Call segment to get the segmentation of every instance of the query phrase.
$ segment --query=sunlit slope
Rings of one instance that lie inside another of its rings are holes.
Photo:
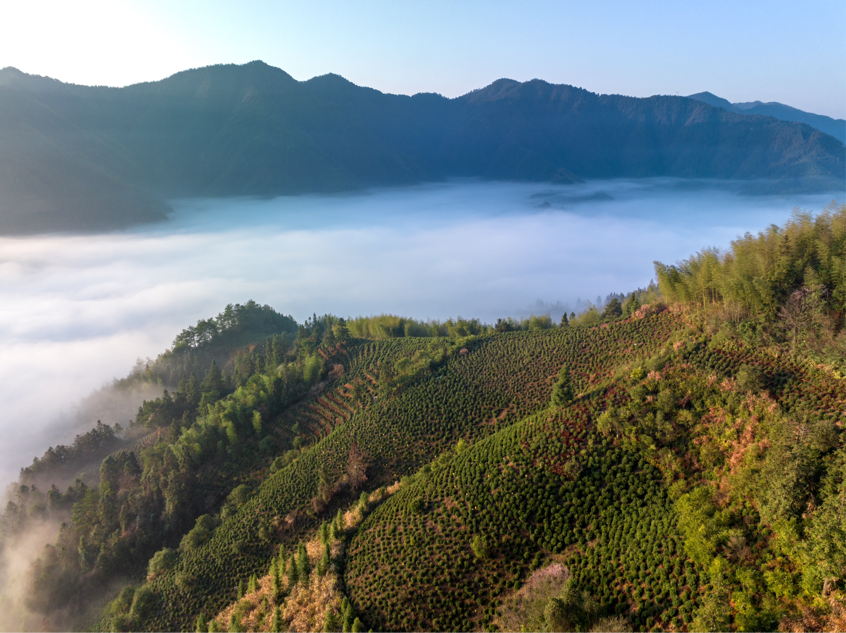
[[[629,611],[628,603],[637,585],[642,553],[654,552],[667,567],[651,571],[650,578],[672,586],[672,595],[698,587],[698,569],[682,552],[675,526],[675,517],[658,470],[642,461],[634,451],[617,449],[596,434],[592,422],[606,398],[593,398],[560,412],[542,412],[488,438],[459,454],[444,456],[412,486],[400,491],[371,515],[354,538],[348,552],[346,581],[350,597],[363,620],[376,630],[490,630],[500,600],[524,583],[530,572],[552,559],[563,561],[583,587],[600,596],[603,608],[612,614]],[[670,605],[671,595],[644,595],[640,612],[661,613]],[[481,558],[473,549],[482,545]]]
[[[252,573],[263,573],[279,544],[293,543],[353,497],[339,485],[353,441],[364,451],[368,465],[366,489],[371,490],[402,475],[412,474],[462,438],[473,443],[545,407],[561,364],[569,363],[576,389],[584,393],[601,390],[619,365],[637,361],[655,353],[681,324],[678,317],[665,313],[615,323],[606,327],[561,329],[500,334],[462,341],[414,339],[351,343],[328,359],[339,375],[324,394],[317,393],[282,416],[320,441],[290,464],[264,481],[256,495],[221,525],[203,547],[184,553],[175,567],[150,583],[156,599],[142,627],[153,630],[188,629],[199,612],[216,613],[234,598],[237,584]]]
[[[826,539],[834,536],[812,522],[798,530],[827,467],[836,472],[840,428],[845,422],[846,382],[829,368],[738,341],[704,334],[693,321],[677,330],[672,342],[643,364],[633,358],[627,369],[564,407],[551,406],[462,450],[448,451],[366,519],[348,548],[345,579],[349,596],[363,621],[375,630],[487,630],[500,624],[503,599],[523,584],[533,570],[555,560],[564,564],[594,606],[594,619],[622,614],[635,630],[681,630],[703,626],[744,630],[775,630],[787,610],[787,599],[815,589],[827,556]],[[647,348],[666,340],[658,318],[644,322],[648,329],[609,328],[610,337],[632,335]],[[582,355],[582,376],[595,354]],[[825,507],[837,503],[837,497],[822,495]]]

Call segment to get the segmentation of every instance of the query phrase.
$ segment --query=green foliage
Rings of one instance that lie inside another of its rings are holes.
[[[149,578],[154,578],[165,573],[175,564],[177,557],[177,553],[173,550],[169,548],[165,548],[157,552],[150,560],[147,572]]]
[[[136,590],[134,594],[130,612],[133,618],[142,620],[148,616],[155,599],[154,595],[149,586],[145,584]]]
[[[477,535],[473,540],[471,544],[471,547],[476,557],[480,559],[488,558],[489,552],[488,547],[486,542],[481,536]]]
[[[553,388],[551,401],[553,405],[559,407],[565,406],[571,402],[574,396],[572,382],[570,374],[570,370],[568,366],[564,365],[559,372],[557,380]]]
[[[846,384],[831,366],[807,362],[782,346],[754,342],[768,331],[723,324],[717,335],[710,322],[656,306],[647,289],[622,301],[622,320],[606,314],[601,327],[532,328],[505,328],[452,338],[389,336],[375,340],[337,337],[340,319],[315,316],[292,337],[233,354],[238,380],[209,365],[174,392],[142,407],[141,423],[165,429],[152,441],[112,455],[100,467],[100,485],[90,488],[79,481],[66,492],[19,486],[0,526],[8,534],[42,512],[71,512],[72,520],[32,569],[32,601],[57,606],[128,560],[140,577],[151,556],[160,559],[148,585],[112,601],[101,625],[121,629],[194,629],[198,613],[217,613],[239,591],[252,590],[271,560],[271,601],[284,596],[280,574],[296,585],[337,567],[349,597],[339,628],[352,629],[357,615],[376,629],[493,629],[534,574],[559,561],[576,590],[565,594],[560,584],[535,608],[539,628],[635,627],[769,629],[845,575],[842,404]],[[369,513],[359,528],[341,529],[341,507]],[[310,562],[298,546],[317,533],[325,549]],[[345,541],[336,560],[325,546],[335,536]],[[317,383],[307,364],[318,357],[324,368]],[[403,487],[381,504],[377,500],[399,478]],[[179,542],[179,557],[161,547]],[[337,344],[322,346],[330,329]]]
[[[795,211],[790,221],[782,228],[774,225],[755,236],[748,234],[732,243],[731,248],[723,253],[709,248],[673,267],[655,262],[655,268],[662,293],[670,300],[708,305],[714,303],[735,306],[753,315],[761,314],[774,318],[792,294],[804,287],[825,286],[830,307],[842,313],[846,308],[846,261],[842,254],[846,251],[846,205],[830,207],[815,217],[807,212]]]
[[[201,547],[210,537],[215,525],[214,519],[208,515],[203,515],[197,518],[195,525],[183,538],[180,543],[179,550],[184,552]]]
[[[728,518],[725,512],[718,510],[711,499],[711,491],[706,487],[696,487],[679,498],[675,504],[678,515],[678,525],[685,538],[685,549],[691,559],[700,565],[707,567],[711,564],[711,559],[718,547],[724,543],[727,538]]]
[[[830,588],[839,579],[846,578],[846,456],[841,452],[829,469],[823,484],[821,505],[810,515],[806,524],[807,540],[803,543],[801,555],[803,579],[802,584],[807,591],[817,593]]]

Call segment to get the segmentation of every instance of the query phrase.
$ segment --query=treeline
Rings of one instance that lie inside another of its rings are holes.
[[[25,484],[29,483],[39,475],[51,471],[65,471],[71,469],[77,469],[85,464],[101,458],[115,450],[119,444],[123,429],[118,422],[113,427],[98,420],[95,428],[83,434],[77,435],[72,444],[50,447],[41,458],[34,458],[31,465],[21,469],[20,482]]]
[[[706,249],[674,266],[654,262],[661,292],[670,301],[705,306],[717,305],[734,312],[737,317],[760,317],[774,319],[795,293],[818,293],[827,308],[841,314],[846,310],[846,205],[831,205],[816,216],[809,212],[796,210],[783,228],[773,225],[754,236],[748,233],[733,242],[728,250]]]
[[[555,321],[549,313],[518,318],[510,317],[498,318],[494,324],[486,324],[477,319],[452,318],[444,321],[432,320],[422,321],[390,314],[349,319],[346,323],[351,336],[364,339],[379,340],[408,337],[439,337],[458,338],[503,332],[541,330],[571,326],[589,326],[631,316],[643,305],[658,303],[661,299],[660,291],[653,282],[645,288],[641,288],[629,293],[610,293],[602,304],[599,296],[596,304],[586,300],[583,310],[577,312],[565,312],[559,321]]]

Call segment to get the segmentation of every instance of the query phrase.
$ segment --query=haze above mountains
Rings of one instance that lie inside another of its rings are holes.
[[[722,104],[703,93],[690,97],[655,96],[645,99],[592,93],[582,89],[535,80],[522,83],[505,79],[452,100],[435,94],[391,95],[357,85],[331,74],[300,82],[281,70],[257,61],[242,65],[221,65],[185,71],[163,80],[120,88],[78,86],[5,68],[0,73],[0,234],[64,231],[103,231],[166,218],[167,200],[182,197],[262,196],[336,192],[468,177],[496,180],[572,183],[585,179],[636,178],[661,176],[759,181],[749,184],[748,193],[843,190],[846,170],[844,142],[816,128],[823,118],[776,104]],[[778,120],[799,112],[805,122]]]

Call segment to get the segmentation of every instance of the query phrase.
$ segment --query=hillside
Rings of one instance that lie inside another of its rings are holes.
[[[186,330],[144,373],[127,379],[179,384],[169,393],[142,406],[130,430],[147,436],[102,460],[98,481],[78,481],[66,490],[33,488],[26,472],[0,521],[2,549],[13,548],[35,524],[66,522],[22,579],[22,602],[2,593],[4,613],[18,613],[25,628],[128,630],[697,630],[841,630],[846,622],[846,596],[840,583],[846,572],[846,414],[846,339],[843,328],[846,311],[846,206],[817,214],[796,213],[785,226],[740,238],[724,253],[706,250],[677,265],[656,264],[660,291],[637,292],[557,325],[543,318],[485,326],[476,321],[421,322],[386,316],[345,321],[332,316],[314,317],[293,331],[289,318],[249,302]],[[233,341],[252,332],[268,338],[239,349]],[[47,478],[55,467],[45,463],[38,473]]]
[[[8,234],[57,230],[103,230],[164,218],[167,200],[177,197],[281,195],[343,191],[464,177],[566,183],[588,178],[669,176],[685,178],[782,179],[807,190],[842,189],[846,172],[843,143],[806,125],[728,112],[690,99],[666,96],[643,99],[593,93],[577,88],[535,80],[523,83],[504,79],[453,100],[432,94],[394,95],[355,85],[334,74],[299,82],[283,71],[258,61],[240,66],[222,65],[184,71],[163,80],[120,88],[76,86],[6,68],[0,71],[0,202],[0,232]]]

